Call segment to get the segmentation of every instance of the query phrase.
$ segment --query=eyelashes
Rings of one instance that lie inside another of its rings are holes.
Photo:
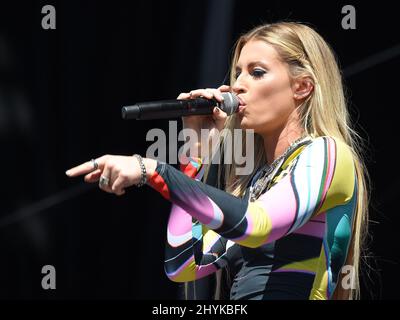
[[[255,69],[254,69],[249,73],[253,78],[258,79],[263,77],[266,73],[266,71],[262,69],[257,68]],[[240,71],[236,71],[235,78],[237,80],[241,73]]]
[[[265,71],[261,69],[254,69],[251,74],[254,78],[259,78],[263,77],[266,72],[267,71]]]

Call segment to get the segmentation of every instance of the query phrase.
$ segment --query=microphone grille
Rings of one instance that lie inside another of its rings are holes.
[[[230,92],[223,92],[222,95],[224,98],[224,100],[221,106],[221,109],[229,115],[233,114],[234,113],[238,110],[239,105],[239,101],[236,95]]]

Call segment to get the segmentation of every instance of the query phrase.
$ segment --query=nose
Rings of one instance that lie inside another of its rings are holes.
[[[246,88],[239,76],[234,83],[232,87],[232,90],[236,95],[247,92],[246,91]]]

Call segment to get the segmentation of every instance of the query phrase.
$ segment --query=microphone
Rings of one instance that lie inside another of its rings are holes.
[[[238,111],[239,104],[239,100],[236,95],[229,92],[223,92],[222,95],[225,99],[220,103],[213,99],[200,98],[184,100],[169,100],[137,103],[132,106],[124,106],[121,111],[123,120],[135,119],[140,120],[156,119],[175,118],[184,116],[199,115],[205,115],[212,114],[215,106],[219,107],[223,111],[230,115]]]

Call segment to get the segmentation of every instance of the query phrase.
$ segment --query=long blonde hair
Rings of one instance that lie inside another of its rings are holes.
[[[306,134],[316,137],[323,136],[331,136],[345,143],[353,153],[357,179],[357,204],[353,224],[352,237],[345,265],[353,265],[354,274],[353,282],[355,289],[346,290],[340,285],[341,281],[340,276],[333,298],[338,299],[358,299],[360,295],[359,274],[361,257],[367,235],[369,194],[368,190],[369,178],[362,156],[363,141],[350,124],[350,119],[345,96],[342,76],[334,52],[321,36],[311,28],[303,23],[291,22],[277,22],[256,27],[240,37],[236,43],[231,65],[231,87],[235,81],[235,67],[244,45],[251,40],[262,40],[274,47],[282,60],[287,63],[291,77],[308,76],[313,82],[314,90],[303,103],[300,110],[302,126]],[[242,197],[251,176],[236,176],[236,163],[225,165],[223,174],[221,168],[218,169],[219,181],[225,181],[225,190],[234,195]],[[257,168],[264,164],[266,160],[262,138],[255,133],[254,160],[254,167]],[[220,142],[223,146],[226,139],[226,133],[231,131],[231,136],[235,137],[232,130],[240,128],[237,115],[228,116],[225,126],[226,130],[222,133]],[[240,145],[245,149],[245,131]],[[232,148],[237,144],[233,141]],[[208,174],[206,169],[205,180]],[[221,275],[217,274],[217,278]]]

